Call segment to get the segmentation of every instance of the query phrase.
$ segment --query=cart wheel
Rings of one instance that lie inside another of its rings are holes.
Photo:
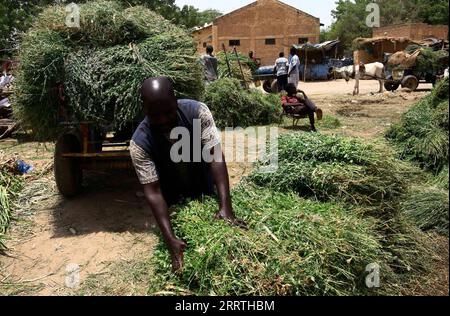
[[[268,93],[272,93],[272,81],[270,80],[265,80],[263,83],[263,87],[264,91]]]
[[[63,135],[58,140],[55,147],[54,162],[54,175],[58,190],[65,197],[73,197],[80,193],[82,181],[82,170],[79,164],[76,160],[62,157],[62,153],[74,153],[81,152],[81,146],[77,138],[72,135]]]
[[[419,84],[417,77],[411,75],[404,77],[401,83],[402,87],[405,88],[409,89],[411,91],[415,91],[417,88]]]
[[[271,89],[272,93],[278,93],[278,85],[277,80],[274,80],[271,85]]]
[[[400,85],[400,83],[396,82],[392,82],[386,81],[384,85],[386,90],[389,91],[394,91],[398,89]]]

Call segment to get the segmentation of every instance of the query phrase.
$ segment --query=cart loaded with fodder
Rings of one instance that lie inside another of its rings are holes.
[[[394,91],[400,86],[414,92],[418,87],[420,83],[430,83],[435,84],[438,76],[443,75],[444,71],[448,66],[448,48],[435,50],[433,48],[416,45],[410,45],[403,51],[396,52],[390,56],[387,62],[385,88],[389,91]]]
[[[173,83],[178,98],[198,98],[203,91],[202,70],[195,56],[195,45],[185,31],[144,7],[125,7],[116,1],[92,1],[80,6],[80,28],[70,28],[65,25],[65,6],[53,6],[44,10],[24,37],[19,54],[20,66],[17,77],[16,115],[24,125],[32,129],[38,139],[55,140],[54,168],[57,187],[64,196],[73,196],[80,192],[83,172],[89,169],[119,169],[132,167],[127,148],[131,137],[142,117],[141,111],[140,88],[145,78],[157,76],[168,76]]]

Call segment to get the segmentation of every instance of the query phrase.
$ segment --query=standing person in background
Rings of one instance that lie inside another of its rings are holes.
[[[274,68],[274,73],[277,76],[278,92],[285,91],[288,83],[288,63],[289,65],[288,59],[285,58],[284,52],[280,52],[279,56],[280,57],[276,60]]]
[[[260,65],[260,61],[254,56],[254,52],[252,51],[249,52],[249,57],[256,65],[258,68]]]
[[[292,46],[290,53],[292,57],[289,63],[289,67],[288,74],[289,77],[288,82],[294,84],[296,88],[298,88],[299,82],[299,73],[300,61],[298,55],[298,50],[293,47]]]
[[[204,77],[205,83],[206,84],[208,84],[218,79],[218,61],[216,57],[213,55],[214,48],[210,45],[209,44],[206,48],[206,54],[201,57],[201,62],[203,66],[204,70],[205,78]]]
[[[257,61],[255,57],[254,56],[254,52],[252,51],[249,52],[249,57],[252,61],[256,63]]]

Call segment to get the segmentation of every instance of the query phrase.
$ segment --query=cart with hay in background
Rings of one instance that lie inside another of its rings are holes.
[[[444,42],[442,46],[433,46],[429,47],[424,44],[421,45],[415,44],[409,46],[403,51],[396,52],[389,57],[387,64],[385,87],[388,91],[394,91],[400,86],[414,92],[418,87],[420,83],[430,83],[435,85],[438,77],[443,75],[445,70],[448,66],[448,47]]]
[[[173,82],[177,97],[199,99],[203,92],[202,71],[197,59],[195,45],[186,31],[173,25],[162,17],[142,6],[126,7],[115,1],[98,0],[80,4],[80,27],[67,27],[65,7],[61,5],[50,6],[41,13],[24,37],[18,57],[21,62],[17,76],[16,115],[24,125],[31,129],[38,139],[56,141],[54,160],[55,179],[59,190],[64,196],[73,196],[80,192],[83,171],[89,169],[120,169],[132,167],[127,148],[133,132],[142,118],[140,91],[141,84],[147,77],[166,76]]]

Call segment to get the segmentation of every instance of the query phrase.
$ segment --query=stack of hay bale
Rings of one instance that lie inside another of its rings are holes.
[[[201,68],[195,55],[196,49],[192,39],[186,32],[148,9],[140,6],[124,8],[119,2],[99,0],[80,5],[80,28],[67,27],[65,7],[60,5],[52,6],[44,10],[39,16],[29,31],[24,35],[19,54],[20,65],[17,82],[16,116],[25,124],[32,128],[38,136],[46,138],[56,134],[62,106],[64,115],[74,121],[88,121],[118,129],[125,124],[136,119],[141,111],[139,90],[144,79],[153,76],[167,76],[173,81],[178,98],[199,98],[203,92]]]

